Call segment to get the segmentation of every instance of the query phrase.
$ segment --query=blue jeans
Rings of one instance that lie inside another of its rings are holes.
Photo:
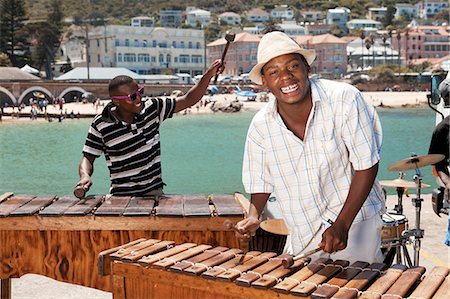
[[[450,246],[450,213],[449,211],[448,218],[448,226],[446,235],[444,243],[448,246]]]

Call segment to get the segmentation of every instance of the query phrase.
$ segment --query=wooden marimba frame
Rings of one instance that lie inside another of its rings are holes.
[[[395,265],[388,269],[385,264],[377,263],[356,262],[350,265],[348,261],[342,260],[319,259],[311,262],[309,258],[296,260],[292,267],[285,269],[282,264],[285,255],[278,256],[274,253],[251,251],[246,254],[241,265],[241,250],[186,243],[176,245],[174,241],[141,240],[102,252],[99,256],[100,271],[102,275],[110,275],[113,282],[113,298],[181,298],[185,299],[198,298],[230,299],[235,298],[298,298],[297,296],[317,299],[321,298],[354,299],[358,297],[365,299],[400,299],[404,298],[439,299],[449,298],[450,281],[449,268],[443,267],[436,267],[424,277],[425,268],[420,266],[408,269],[402,265]]]
[[[10,298],[11,278],[16,278],[28,273],[40,274],[57,280],[108,291],[112,290],[111,281],[92,270],[97,264],[97,257],[100,252],[140,238],[151,238],[173,240],[180,242],[206,243],[216,246],[239,247],[244,245],[239,244],[233,231],[227,230],[223,224],[225,218],[235,222],[243,219],[243,209],[233,195],[166,195],[156,198],[118,197],[94,196],[81,200],[71,196],[64,197],[16,195],[6,193],[0,197],[0,263],[1,299]]]

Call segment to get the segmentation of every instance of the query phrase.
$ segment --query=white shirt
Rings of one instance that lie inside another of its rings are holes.
[[[379,161],[382,141],[381,123],[373,106],[365,102],[360,92],[350,85],[327,80],[311,80],[311,86],[313,106],[307,122],[304,139],[300,139],[286,127],[277,111],[276,100],[271,101],[255,115],[248,130],[243,163],[243,183],[247,193],[272,193],[277,199],[278,206],[289,229],[293,253],[301,252],[327,220],[335,221],[347,197],[354,171],[369,169]],[[385,209],[380,184],[376,180],[368,197],[356,217],[354,222],[365,220],[381,213]]]

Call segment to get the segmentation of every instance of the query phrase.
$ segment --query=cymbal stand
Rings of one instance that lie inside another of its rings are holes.
[[[417,186],[416,198],[412,199],[412,203],[415,208],[415,227],[412,229],[404,232],[404,236],[408,238],[413,237],[414,262],[414,266],[419,266],[419,256],[421,244],[421,240],[420,239],[424,237],[424,230],[420,228],[420,219],[421,207],[423,199],[421,199],[421,194],[422,174],[420,170],[417,166],[417,161],[415,171],[417,172],[414,176],[414,180]]]
[[[395,214],[401,215],[403,214],[403,210],[402,199],[405,189],[404,187],[396,187],[396,189],[398,197],[398,203],[395,205],[393,210],[397,213]],[[404,172],[399,172],[399,179],[404,179],[405,175]]]

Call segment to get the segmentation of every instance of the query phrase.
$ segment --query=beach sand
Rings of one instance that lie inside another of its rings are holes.
[[[380,106],[381,104],[385,107],[399,108],[404,107],[427,106],[427,92],[363,92],[364,99],[371,104],[375,106]],[[85,104],[81,103],[70,103],[64,104],[62,112],[57,105],[48,105],[47,113],[57,115],[61,113],[66,114],[73,112],[76,116],[79,112],[82,117],[93,116],[101,112],[103,108],[109,101],[105,99],[100,107],[96,107],[90,103]],[[258,94],[256,101],[246,101],[245,97],[236,96],[235,94],[221,94],[212,96],[212,101],[220,101],[226,99],[229,101],[237,99],[243,104],[241,112],[255,112],[261,109],[267,103],[259,101],[260,97]],[[210,105],[202,106],[197,104],[183,112],[178,113],[178,115],[193,114],[208,114],[215,113],[211,110]],[[19,119],[7,116],[3,116],[2,123],[13,123],[31,120],[27,117],[23,117]],[[30,114],[31,107],[27,106],[22,110],[21,114]],[[14,108],[8,107],[4,109],[4,113],[12,113]],[[38,121],[46,121],[42,118],[39,118]],[[273,94],[269,94],[269,98],[273,98]],[[13,111],[18,112],[17,107]],[[208,98],[205,95],[204,99]]]

